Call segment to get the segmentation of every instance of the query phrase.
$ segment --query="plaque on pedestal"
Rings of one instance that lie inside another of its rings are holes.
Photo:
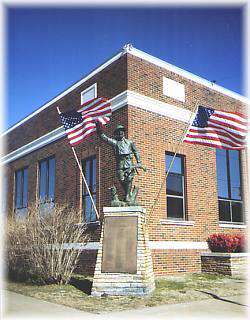
[[[100,245],[98,252],[96,265],[91,295],[99,296],[103,294],[114,295],[143,295],[148,294],[153,291],[155,287],[152,263],[151,254],[148,244],[148,235],[145,226],[145,209],[139,207],[108,207],[104,208],[104,219],[101,236]]]
[[[127,217],[129,216],[122,217],[106,216],[104,222],[103,250],[102,259],[102,265],[101,272],[126,273],[136,274],[137,270],[137,229],[138,221],[137,217]]]

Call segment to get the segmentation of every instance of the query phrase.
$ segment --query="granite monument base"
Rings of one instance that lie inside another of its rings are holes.
[[[148,243],[148,234],[146,230],[146,210],[139,206],[134,207],[103,207],[104,219],[102,229],[95,270],[91,295],[95,296],[110,295],[146,295],[152,292],[155,288],[155,284],[154,277],[151,254]]]

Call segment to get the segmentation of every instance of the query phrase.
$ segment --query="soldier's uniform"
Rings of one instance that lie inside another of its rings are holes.
[[[113,147],[114,152],[116,160],[116,169],[118,178],[121,182],[126,181],[132,181],[135,174],[133,159],[133,155],[134,155],[136,160],[139,165],[141,164],[140,157],[135,145],[131,140],[127,139],[124,136],[121,140],[117,140],[112,138],[107,137],[104,133],[101,133],[100,136],[106,142]],[[120,130],[124,131],[124,127],[120,125],[118,125],[114,132],[115,133]]]

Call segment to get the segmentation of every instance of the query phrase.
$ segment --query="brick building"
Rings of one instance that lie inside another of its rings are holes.
[[[96,219],[89,205],[89,198],[83,185],[79,170],[61,124],[56,108],[58,105],[63,112],[76,109],[84,102],[96,96],[108,97],[111,101],[113,112],[111,121],[104,129],[106,134],[111,136],[117,124],[123,124],[126,129],[126,136],[134,141],[141,156],[142,163],[149,169],[147,173],[142,173],[135,178],[134,183],[140,186],[139,199],[141,205],[147,209],[150,244],[155,274],[162,275],[180,272],[200,272],[200,252],[207,250],[206,239],[211,233],[244,233],[246,228],[247,186],[247,163],[245,151],[227,151],[199,145],[179,143],[197,104],[222,110],[246,113],[247,103],[246,98],[147,54],[128,45],[119,53],[59,95],[3,133],[6,143],[6,155],[1,159],[6,168],[4,182],[7,188],[7,199],[5,210],[14,215],[25,215],[27,206],[40,199],[43,207],[53,207],[53,203],[67,202],[83,210],[78,222],[85,221],[92,224]],[[111,149],[94,134],[83,143],[76,147],[77,154],[82,163],[98,209],[101,215],[103,206],[109,206],[110,200],[109,187],[115,183],[121,195],[121,189],[115,177],[115,160]],[[85,247],[79,268],[93,272],[100,231],[98,226],[92,230],[92,242]],[[152,207],[173,155],[178,149],[178,153],[167,182],[162,189],[153,212]]]

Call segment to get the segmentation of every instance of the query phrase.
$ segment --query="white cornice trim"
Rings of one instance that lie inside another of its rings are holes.
[[[213,83],[192,73],[175,66],[162,60],[144,52],[133,47],[130,47],[127,52],[137,57],[147,61],[153,64],[180,75],[188,79],[205,86],[212,90],[216,91],[225,95],[231,97],[244,103],[249,104],[249,99],[241,95],[223,87]]]
[[[160,115],[168,117],[172,119],[177,120],[184,122],[189,122],[190,117],[192,112],[188,110],[183,108],[178,107],[174,105],[163,102],[160,101],[140,94],[132,91],[127,90],[127,94],[128,104],[145,110],[148,111],[156,113]]]
[[[133,106],[144,110],[168,117],[172,119],[184,122],[188,122],[190,118],[191,112],[189,110],[165,103],[158,100],[147,97],[132,91],[124,91],[110,100],[113,111],[117,110],[127,105]],[[49,144],[58,140],[66,135],[62,126],[45,135],[15,150],[1,158],[1,165],[6,164],[26,155]]]
[[[47,145],[63,137],[65,134],[63,127],[60,127],[39,138],[15,150],[1,158],[1,165],[3,165],[13,161],[30,153]]]

